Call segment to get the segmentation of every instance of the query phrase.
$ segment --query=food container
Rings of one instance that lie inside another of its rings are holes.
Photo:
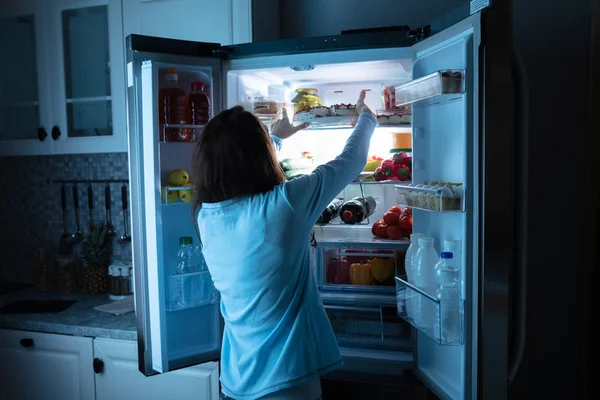
[[[400,107],[396,109],[392,109],[378,110],[376,112],[378,124],[382,126],[411,125],[412,119],[411,111],[410,107]]]
[[[410,133],[395,133],[391,134],[392,139],[392,143],[391,148],[394,149],[411,149],[412,152],[412,133],[408,132]]]
[[[314,88],[300,88],[296,90],[296,95],[291,101],[294,105],[294,114],[306,108],[313,108],[322,105],[322,101],[318,94],[318,90]]]

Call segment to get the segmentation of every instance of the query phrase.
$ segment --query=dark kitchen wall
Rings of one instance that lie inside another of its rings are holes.
[[[56,179],[128,179],[128,158],[126,153],[115,153],[111,154],[98,154],[22,157],[0,157],[0,186],[3,190],[0,199],[0,280],[34,283],[35,278],[33,267],[33,246],[43,245],[54,255],[62,230],[62,216],[60,200],[60,185],[51,182]],[[123,214],[121,210],[121,197],[120,184],[111,183],[111,204],[112,222],[119,236],[123,230]],[[104,184],[93,184],[94,196],[95,221],[105,220]],[[86,232],[88,223],[87,196],[87,184],[78,185],[81,229]],[[67,224],[69,232],[75,231],[75,217],[73,204],[72,185],[67,185]],[[131,246],[119,244],[113,243],[113,259],[131,260]]]

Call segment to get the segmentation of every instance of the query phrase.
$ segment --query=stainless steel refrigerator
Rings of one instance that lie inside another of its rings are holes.
[[[190,203],[172,199],[164,192],[192,189],[170,186],[168,176],[173,169],[189,169],[195,142],[169,141],[165,128],[201,135],[202,125],[160,123],[158,98],[170,67],[177,71],[181,85],[186,89],[194,81],[202,81],[211,103],[212,114],[262,95],[288,105],[298,88],[317,87],[325,104],[350,103],[361,89],[368,88],[367,102],[373,109],[382,108],[381,87],[394,86],[397,105],[412,108],[411,126],[377,126],[373,139],[382,144],[391,133],[412,132],[413,183],[428,181],[460,182],[462,195],[456,207],[441,205],[442,196],[436,191],[416,190],[433,198],[433,207],[405,200],[411,189],[401,182],[353,183],[339,195],[342,199],[368,194],[377,199],[376,217],[394,204],[413,206],[414,231],[433,237],[439,252],[445,239],[457,241],[460,276],[462,325],[458,342],[447,343],[430,327],[416,323],[406,309],[407,292],[439,310],[439,301],[407,284],[400,265],[409,241],[372,238],[370,223],[350,226],[341,223],[316,227],[312,247],[314,275],[342,352],[347,370],[368,372],[399,380],[412,373],[441,399],[503,398],[521,360],[524,336],[523,319],[526,235],[524,225],[518,224],[527,185],[525,164],[527,95],[525,75],[512,47],[509,8],[504,5],[473,1],[468,17],[436,33],[429,26],[367,32],[350,32],[335,36],[225,46],[134,35],[127,38],[127,69],[133,261],[135,267],[140,371],[150,376],[219,358],[223,325],[217,296],[208,296],[183,305],[173,301],[173,288],[185,281],[196,288],[211,284],[208,270],[176,275],[175,266],[180,236],[195,236]],[[327,262],[340,257],[357,260],[379,256],[394,264],[393,285],[360,286],[333,282],[327,278]],[[307,147],[326,153],[325,148],[340,146],[352,130],[347,120],[323,120],[302,133]],[[458,81],[448,82],[446,72],[458,73]]]

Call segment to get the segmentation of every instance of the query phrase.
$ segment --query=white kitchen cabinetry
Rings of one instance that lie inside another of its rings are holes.
[[[33,155],[51,154],[53,150],[53,142],[49,135],[51,128],[51,98],[48,51],[44,44],[48,28],[42,0],[24,0],[20,1],[0,1],[0,73],[0,155],[28,154]]]
[[[126,132],[124,43],[121,0],[27,0],[23,1],[9,0],[0,4],[0,51],[7,56],[0,61],[0,155],[26,155],[80,153],[127,152]]]
[[[251,0],[123,0],[123,12],[125,36],[136,34],[184,40],[218,43],[226,45],[252,42],[252,29]]]
[[[94,355],[97,365],[101,360],[102,364],[101,372],[96,374],[96,400],[128,400],[133,399],[155,400],[171,399],[184,400],[191,399],[215,400],[219,399],[218,363],[211,362],[163,374],[147,377],[139,371],[138,366],[137,344],[133,342],[107,339],[94,339]]]
[[[91,400],[95,399],[94,382],[94,375],[92,363],[93,357],[93,339],[81,337],[9,330],[0,330],[0,398],[4,399],[69,400]]]

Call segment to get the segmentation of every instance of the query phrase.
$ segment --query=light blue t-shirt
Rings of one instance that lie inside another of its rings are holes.
[[[204,203],[198,215],[198,222],[203,248],[203,253],[215,285],[221,295],[221,311],[225,322],[221,358],[221,381],[223,393],[235,399],[256,399],[271,393],[301,384],[342,366],[342,360],[335,336],[322,304],[310,262],[310,236],[316,219],[327,206],[362,170],[366,161],[371,137],[377,122],[371,114],[361,114],[357,124],[340,155],[332,161],[316,168],[314,172],[277,186],[267,193],[236,198],[217,203]],[[276,146],[280,146],[279,140],[275,138]]]

